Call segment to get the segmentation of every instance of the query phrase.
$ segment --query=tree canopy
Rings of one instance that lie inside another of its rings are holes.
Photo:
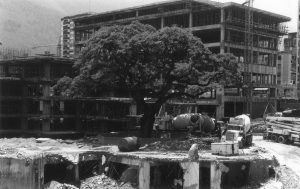
[[[81,52],[79,60],[74,65],[77,71],[77,76],[73,79],[65,77],[60,80],[54,88],[63,95],[78,96],[85,96],[98,95],[101,90],[109,89],[120,89],[128,91],[136,102],[144,111],[144,115],[142,119],[142,132],[143,136],[150,136],[154,120],[154,116],[158,111],[162,104],[171,98],[188,97],[195,98],[211,89],[220,85],[231,85],[240,80],[240,72],[238,63],[233,55],[229,54],[213,54],[206,48],[200,39],[196,37],[188,30],[177,27],[167,27],[157,30],[151,26],[142,24],[138,22],[133,22],[128,25],[116,25],[102,28],[92,37],[86,43],[86,45]],[[147,103],[145,98],[151,98],[153,103]]]

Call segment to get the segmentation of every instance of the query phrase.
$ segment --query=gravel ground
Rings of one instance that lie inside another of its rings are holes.
[[[138,188],[137,184],[133,184],[121,182],[119,182],[113,179],[106,176],[107,175],[102,174],[97,176],[91,177],[85,180],[81,183],[80,189],[136,189]]]

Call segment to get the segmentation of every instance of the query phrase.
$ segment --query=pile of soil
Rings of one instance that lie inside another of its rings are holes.
[[[81,183],[80,189],[136,189],[139,187],[135,185],[131,185],[130,183],[119,182],[103,174],[101,175],[100,175],[88,178]]]
[[[219,142],[219,139],[216,137],[208,137],[206,138],[198,138],[178,139],[173,139],[161,141],[157,141],[152,143],[147,144],[143,147],[140,148],[140,150],[145,151],[188,151],[193,144],[198,144],[198,150],[210,150],[211,148],[211,143],[215,142]]]

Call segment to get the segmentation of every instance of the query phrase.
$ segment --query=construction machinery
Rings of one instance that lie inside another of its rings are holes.
[[[163,131],[182,132],[186,132],[187,130],[188,134],[194,133],[192,134],[197,135],[216,134],[219,128],[214,119],[206,115],[205,115],[198,113],[188,113],[184,114],[180,114],[175,117],[173,117],[170,115],[166,115],[159,120],[154,129],[157,130]]]
[[[215,126],[214,119],[206,115],[204,115],[197,113],[191,113],[187,114],[181,114],[175,117],[172,122],[173,129],[177,130],[186,129],[190,128],[190,129],[194,131],[196,130],[202,132],[208,133],[213,131],[215,128]]]
[[[264,135],[264,139],[270,140],[281,143],[289,143],[300,142],[300,115],[299,117],[300,110],[286,110],[288,111],[278,112],[274,113],[276,114],[266,116],[265,120],[266,124],[268,127],[266,132]]]
[[[250,119],[248,115],[243,114],[232,118],[230,118],[225,132],[226,141],[238,141],[239,143],[239,147],[241,148],[251,146],[253,138],[251,125],[250,123]]]

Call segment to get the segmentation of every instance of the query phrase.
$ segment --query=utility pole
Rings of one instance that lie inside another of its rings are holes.
[[[253,1],[255,0],[249,0],[242,4],[244,5],[247,4],[247,6],[245,9],[245,40],[244,61],[244,82],[245,86],[244,89],[246,93],[246,112],[249,114],[253,113],[252,112],[252,94],[253,90],[252,79],[252,71],[250,67],[251,64],[253,64],[253,10],[252,12],[253,5]]]

